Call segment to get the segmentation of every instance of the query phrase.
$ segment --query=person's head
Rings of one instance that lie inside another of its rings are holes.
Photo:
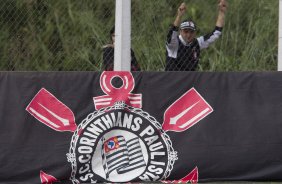
[[[110,31],[110,36],[112,43],[113,45],[115,41],[115,27],[113,27]]]
[[[191,20],[186,20],[182,22],[180,26],[180,34],[184,40],[188,43],[192,42],[193,40],[196,36],[196,27],[195,23]]]

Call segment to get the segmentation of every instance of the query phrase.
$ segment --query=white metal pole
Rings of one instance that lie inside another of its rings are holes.
[[[130,71],[131,61],[131,49],[130,51],[131,45],[131,0],[116,0],[116,4],[115,23],[115,40],[114,61],[114,71]]]
[[[282,0],[279,0],[279,36],[278,51],[278,71],[282,71]]]

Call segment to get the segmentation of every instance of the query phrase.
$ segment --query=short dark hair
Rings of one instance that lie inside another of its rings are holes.
[[[111,42],[113,43],[113,38],[112,37],[115,32],[115,26],[113,26],[110,31],[110,36],[109,34]]]
[[[114,34],[115,32],[115,27],[114,25],[110,31],[110,35]]]

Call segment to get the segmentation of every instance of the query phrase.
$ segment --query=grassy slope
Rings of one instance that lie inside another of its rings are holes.
[[[0,70],[36,70],[40,71],[49,70],[100,70],[102,58],[101,47],[109,41],[108,33],[114,23],[114,0],[86,0],[82,1],[74,0],[5,0],[1,3],[0,13],[3,18],[0,22]],[[278,34],[278,0],[229,0],[229,8],[223,35],[220,39],[208,49],[202,52],[200,71],[249,71],[276,70]],[[168,26],[173,22],[177,8],[182,1],[178,0],[132,0],[132,46],[135,51],[136,56],[143,70],[163,71],[165,63],[165,39]],[[200,29],[198,36],[207,33],[213,29],[217,14],[217,0],[186,0],[188,7],[187,17],[193,18],[197,23]]]

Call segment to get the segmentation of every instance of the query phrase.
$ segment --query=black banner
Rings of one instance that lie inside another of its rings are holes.
[[[214,181],[282,181],[282,73],[276,72],[207,73],[193,72],[105,72],[101,73],[89,72],[0,72],[0,183],[50,183],[59,181],[65,183],[134,182],[159,181],[166,183],[178,181],[192,183]]]

